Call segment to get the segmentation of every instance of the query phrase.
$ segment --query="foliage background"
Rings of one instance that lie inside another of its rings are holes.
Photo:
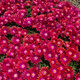
[[[60,0],[63,1],[68,1],[76,7],[79,8],[80,11],[80,0]]]

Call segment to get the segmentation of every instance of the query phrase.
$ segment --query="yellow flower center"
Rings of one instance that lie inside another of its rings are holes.
[[[67,59],[65,58],[62,59],[65,61],[67,61]]]
[[[34,75],[36,74],[32,73],[32,77],[36,76]]]
[[[30,74],[28,73],[25,75],[30,76]]]
[[[18,75],[16,74],[14,74],[15,79]]]
[[[51,57],[53,55],[50,54],[47,56]]]
[[[48,36],[47,32],[46,34],[45,32],[45,36]]]
[[[39,59],[37,58],[39,57],[34,57],[35,60]]]
[[[53,72],[54,73],[58,72],[54,69]]]
[[[23,68],[26,66],[24,64],[20,66]]]

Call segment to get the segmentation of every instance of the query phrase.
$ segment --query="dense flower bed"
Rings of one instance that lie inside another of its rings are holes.
[[[0,53],[1,59],[4,58],[3,60],[0,60],[0,80],[80,80],[80,35],[80,11],[75,7],[73,5],[66,1],[52,0],[9,0],[1,0],[0,5]],[[74,66],[74,63],[76,67],[70,65],[72,63]]]

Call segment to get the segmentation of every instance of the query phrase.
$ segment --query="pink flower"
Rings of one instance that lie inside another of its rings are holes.
[[[9,40],[8,39],[7,37],[3,36],[0,38],[0,43],[1,45],[5,45],[6,46],[7,45]]]
[[[40,70],[39,76],[41,73],[42,76],[46,76],[49,75],[49,71],[47,67],[42,67]]]
[[[11,40],[13,44],[20,44],[21,42],[21,36],[20,35],[17,35],[13,36]]]
[[[67,57],[64,53],[60,55],[60,60],[63,65],[66,65],[70,63],[71,59],[72,58]]]
[[[70,48],[69,47],[66,51],[66,55],[71,58],[74,54],[75,52],[76,54],[76,50],[74,50]]]
[[[57,46],[62,46],[63,44],[63,40],[61,39],[57,39]]]
[[[27,61],[18,61],[18,62],[15,67],[19,72],[22,72],[26,70],[27,67],[28,69],[28,63],[25,62]]]
[[[80,45],[80,37],[76,37],[75,39],[75,43],[78,45]]]
[[[42,60],[40,58],[42,57],[35,55],[33,55],[31,59],[31,62],[35,64],[37,64]]]
[[[1,31],[1,35],[7,35],[9,32],[8,33],[9,29],[7,26],[2,26]]]
[[[26,29],[23,29],[21,32],[22,35],[25,36],[29,33],[28,32]]]
[[[24,25],[29,27],[30,26],[32,25],[32,22],[31,18],[28,17],[23,19],[23,23]]]
[[[31,5],[31,1],[26,1],[25,4],[26,6],[30,6]]]
[[[53,53],[52,52],[48,52],[44,54],[44,56],[46,60],[51,60],[49,59],[53,58]]]
[[[57,47],[56,44],[55,44],[51,42],[49,42],[48,45],[48,49],[53,52],[55,51]]]
[[[10,34],[13,35],[17,33],[17,29],[16,26],[12,26],[10,29]]]
[[[8,50],[8,46],[4,45],[6,46],[3,45],[1,46],[0,47],[0,54],[6,54]]]
[[[50,38],[50,34],[48,30],[44,29],[40,32],[41,37],[44,39],[49,39]]]
[[[58,71],[57,66],[53,66],[55,67],[51,67],[50,70],[51,75],[53,76],[58,74]]]
[[[35,49],[34,54],[37,55],[42,56],[42,50],[40,46],[37,46]]]
[[[18,14],[19,18],[23,18],[26,17],[27,13],[26,9],[20,9],[18,12]]]
[[[64,80],[64,77],[62,73],[58,73],[53,79],[56,80]]]
[[[17,34],[21,35],[22,33],[22,28],[21,27],[17,27]]]
[[[30,79],[31,74],[30,71],[31,70],[25,70],[22,74],[24,79]]]
[[[15,55],[16,55],[14,50],[11,49],[7,52],[7,56],[11,58],[12,56],[14,59]]]
[[[52,58],[48,61],[50,62],[50,66],[52,67],[57,64],[58,64],[58,60],[54,58]]]

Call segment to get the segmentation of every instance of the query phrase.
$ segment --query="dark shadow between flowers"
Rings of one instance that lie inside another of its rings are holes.
[[[43,64],[44,64],[50,68],[50,65],[48,60],[45,60],[44,56],[44,54],[41,58]]]
[[[80,60],[79,62],[75,61],[71,61],[69,65],[70,66],[72,67],[74,71],[74,75],[75,75],[79,72],[80,64]]]
[[[78,50],[80,53],[80,47],[79,45]]]
[[[3,60],[6,56],[6,54],[0,54],[0,62],[3,61]]]
[[[63,37],[60,35],[57,37],[60,38],[65,41],[69,41],[70,43],[70,41],[69,37]]]
[[[32,64],[30,60],[28,63],[29,63],[29,68],[33,67],[34,66],[33,62]]]
[[[27,27],[23,29],[27,29],[29,33],[28,34],[41,33],[38,31],[34,28],[33,29],[30,25],[30,27]]]
[[[20,26],[21,28],[21,26],[14,22],[10,22],[12,23],[8,23],[3,26],[10,26],[8,27],[15,26]]]

